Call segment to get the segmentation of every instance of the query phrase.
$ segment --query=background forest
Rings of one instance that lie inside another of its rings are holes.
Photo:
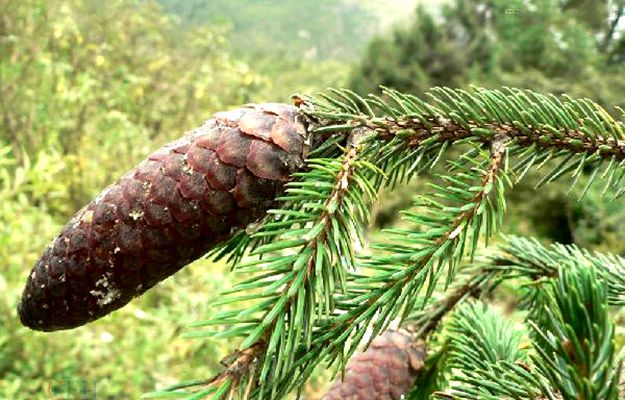
[[[418,94],[435,85],[496,87],[506,85],[590,98],[605,106],[625,105],[625,45],[625,0],[513,0],[420,2],[395,0],[231,0],[227,1],[177,0],[0,0],[0,267],[0,399],[65,399],[68,392],[98,395],[97,399],[126,399],[187,378],[212,375],[225,351],[216,343],[182,338],[186,325],[211,313],[210,299],[232,279],[224,270],[201,259],[113,315],[70,332],[36,333],[20,326],[15,310],[27,273],[45,246],[78,208],[153,150],[210,117],[211,113],[249,102],[288,101],[294,92],[313,93],[329,86],[345,86],[359,93],[378,92],[379,84]],[[535,193],[530,186],[518,186],[510,200],[511,214],[503,231],[624,254],[625,205],[601,197],[600,188],[593,189],[582,201],[563,184],[552,184]],[[423,182],[382,195],[371,234],[393,223],[393,212],[406,206]],[[328,382],[307,388],[306,398],[317,398]]]

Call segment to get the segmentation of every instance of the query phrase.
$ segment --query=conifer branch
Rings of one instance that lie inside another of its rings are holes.
[[[535,399],[541,394],[545,379],[527,367],[528,357],[527,350],[520,347],[524,332],[514,327],[512,323],[503,317],[501,313],[482,303],[477,302],[463,305],[456,312],[446,332],[446,336],[449,342],[449,350],[447,367],[458,371],[454,376],[455,382],[448,391],[435,393],[437,398],[452,399],[502,399]]]
[[[432,141],[447,142],[455,142],[470,138],[489,143],[494,135],[503,135],[513,139],[516,144],[527,147],[533,145],[539,148],[547,149],[564,150],[571,153],[586,153],[595,154],[604,159],[609,159],[613,156],[619,161],[625,159],[625,141],[612,137],[590,136],[578,130],[564,129],[556,133],[552,131],[537,129],[523,129],[503,123],[491,123],[479,124],[469,121],[465,127],[443,117],[429,118],[424,122],[420,119],[415,118],[395,119],[386,119],[385,125],[380,126],[371,121],[365,121],[364,126],[378,133],[378,137],[382,140],[392,140],[396,138],[404,138],[408,147],[415,148]]]
[[[244,337],[241,349],[227,358],[225,371],[203,385],[199,391],[185,392],[193,399],[208,393],[215,399],[236,395],[245,398],[281,398],[302,385],[319,364],[326,363],[342,370],[366,334],[373,338],[388,327],[392,320],[404,321],[409,314],[417,337],[426,338],[438,327],[442,318],[466,299],[492,287],[501,280],[522,276],[537,281],[555,278],[564,254],[554,264],[541,257],[513,256],[493,259],[439,301],[426,305],[442,276],[446,275],[445,289],[454,283],[460,263],[468,255],[472,260],[480,240],[486,242],[501,225],[506,208],[504,188],[512,185],[511,174],[519,181],[530,170],[550,165],[538,185],[552,182],[570,173],[575,184],[589,169],[592,173],[581,195],[586,193],[593,182],[603,179],[606,189],[615,189],[616,197],[625,193],[625,124],[615,121],[605,110],[587,99],[577,100],[506,88],[500,91],[474,88],[471,92],[434,87],[427,101],[386,88],[383,96],[364,99],[344,89],[299,101],[314,136],[315,158],[307,160],[308,171],[293,174],[279,209],[271,210],[260,226],[237,237],[220,250],[220,255],[234,254],[235,273],[252,275],[234,286],[218,304],[238,304],[238,309],[224,311],[194,326],[227,325],[226,331],[193,331],[190,336],[223,338]],[[448,161],[448,174],[439,176],[442,184],[431,183],[431,194],[419,197],[413,208],[402,213],[405,221],[413,227],[387,230],[385,241],[371,245],[372,254],[357,261],[353,244],[364,243],[362,232],[369,219],[371,201],[381,185],[392,185],[436,166],[450,146],[462,146],[464,154],[455,161]],[[473,375],[466,374],[457,398],[495,398],[499,394],[519,398],[538,395],[556,399],[546,384],[546,372],[508,360],[496,359]],[[620,261],[600,272],[607,279],[610,302],[621,304],[625,282],[616,276],[625,270]],[[479,386],[490,381],[500,389],[484,390]],[[528,251],[544,255],[545,251],[534,247]],[[246,250],[251,258],[238,263]]]
[[[474,88],[470,91],[437,87],[426,94],[434,105],[414,96],[384,88],[384,98],[375,96],[365,99],[348,91],[334,91],[342,94],[333,98],[326,95],[308,98],[306,112],[322,126],[318,131],[323,132],[335,130],[344,131],[363,126],[377,133],[371,151],[383,154],[381,160],[386,162],[386,170],[394,171],[394,177],[408,178],[422,169],[416,167],[427,151],[440,151],[435,160],[452,144],[473,142],[490,144],[497,135],[504,135],[510,138],[510,153],[519,156],[519,164],[514,168],[521,179],[531,167],[540,167],[550,160],[563,160],[546,174],[540,184],[549,183],[570,172],[576,183],[584,170],[593,167],[592,178],[580,197],[584,195],[597,176],[601,166],[608,165],[600,176],[606,183],[606,191],[609,187],[616,189],[615,198],[625,194],[625,188],[620,185],[625,173],[625,130],[623,122],[614,120],[606,110],[588,99],[573,99],[567,96],[548,96],[526,90],[505,87],[501,90]],[[359,109],[350,103],[361,105]],[[395,178],[388,182],[394,184]]]
[[[251,252],[259,259],[237,266],[236,272],[256,272],[260,269],[264,274],[241,283],[230,292],[262,289],[262,293],[229,298],[227,303],[255,297],[268,297],[251,310],[265,313],[258,318],[250,319],[250,309],[220,313],[211,320],[193,324],[197,327],[225,323],[239,325],[223,333],[193,332],[193,336],[228,336],[245,332],[247,336],[240,350],[228,356],[227,369],[206,383],[210,386],[229,385],[240,388],[243,378],[247,379],[246,387],[252,387],[262,393],[275,395],[275,386],[266,385],[268,376],[276,379],[289,374],[293,360],[293,349],[310,343],[315,319],[332,310],[332,294],[337,290],[345,290],[344,269],[350,268],[354,242],[359,240],[359,231],[369,218],[368,209],[364,203],[375,197],[375,191],[367,182],[366,174],[376,170],[360,158],[362,137],[368,133],[358,129],[351,137],[343,157],[337,161],[309,160],[313,171],[302,174],[305,179],[288,184],[287,194],[281,199],[291,206],[268,212],[278,217],[276,221],[267,221],[252,237],[281,237],[276,245],[270,241]],[[293,250],[291,255],[275,255],[276,250]],[[250,374],[250,369],[254,363],[259,363],[256,374]],[[324,175],[326,179],[321,181],[319,174]],[[285,245],[284,236],[289,238]],[[272,289],[268,294],[267,285]],[[267,274],[272,269],[277,272]]]
[[[419,283],[412,290],[417,294],[425,281],[425,275],[430,274],[430,282],[428,286],[428,294],[432,291],[437,277],[442,271],[441,260],[449,261],[448,284],[453,279],[457,265],[464,254],[464,245],[468,235],[473,239],[469,252],[473,257],[482,228],[488,237],[501,225],[501,214],[506,210],[503,198],[505,175],[502,171],[507,138],[500,136],[492,144],[485,168],[477,167],[475,171],[470,172],[458,164],[453,165],[461,170],[456,178],[442,177],[450,183],[447,189],[433,184],[440,196],[458,204],[444,205],[435,201],[433,197],[426,198],[416,204],[430,208],[434,212],[430,218],[422,213],[405,213],[405,219],[418,223],[422,223],[431,230],[423,234],[417,233],[412,230],[390,230],[397,243],[385,244],[374,244],[373,249],[382,250],[365,263],[362,267],[374,269],[384,266],[398,270],[387,275],[399,278],[386,280],[387,285],[410,283]],[[481,172],[482,177],[478,185],[471,185],[472,177],[470,173]],[[417,243],[426,242],[423,246],[413,246],[410,241]],[[423,279],[413,280],[418,276]],[[386,255],[381,252],[391,253]]]
[[[499,336],[490,338],[488,344],[485,335],[481,345],[471,338],[480,327],[493,323],[494,317],[482,318],[474,312],[471,317],[457,317],[447,330],[452,346],[449,363],[456,366],[462,374],[453,373],[457,383],[449,390],[435,394],[440,398],[449,399],[500,398],[523,399],[616,399],[622,366],[615,354],[614,324],[609,317],[607,306],[610,300],[610,293],[619,293],[619,285],[615,278],[614,264],[620,265],[617,257],[604,254],[595,254],[572,246],[554,245],[549,248],[541,246],[534,240],[512,237],[502,247],[503,253],[492,257],[494,264],[480,267],[482,273],[491,272],[494,280],[524,277],[543,284],[530,286],[534,289],[531,315],[532,347],[537,353],[531,352],[531,360],[511,362],[504,360],[481,366],[476,365],[484,360],[485,356],[473,354],[477,351],[487,354],[510,341]],[[618,304],[618,297],[613,296],[612,301]]]
[[[540,244],[536,239],[513,236],[506,236],[506,241],[498,247],[498,251],[488,257],[486,262],[474,269],[464,281],[441,299],[409,316],[402,326],[412,332],[415,338],[425,338],[436,329],[442,318],[455,308],[459,304],[471,297],[478,297],[486,290],[505,280],[525,278],[533,282],[540,282],[557,276],[559,266],[564,265],[591,266],[606,282],[609,305],[623,305],[625,301],[625,259],[619,256],[607,253],[593,252],[574,245],[564,245],[557,243],[547,246]]]
[[[486,262],[474,269],[464,281],[443,298],[408,317],[402,326],[412,332],[416,338],[426,338],[438,325],[441,319],[458,305],[471,297],[478,297],[486,290],[490,290],[503,281],[521,278],[529,279],[532,283],[549,282],[544,279],[557,277],[559,268],[563,265],[571,265],[581,267],[592,267],[600,277],[606,281],[609,305],[622,305],[625,291],[625,258],[611,254],[594,252],[572,245],[564,245],[557,243],[547,246],[540,244],[536,239],[513,236],[506,236],[506,242],[498,246],[499,250],[488,257]]]
[[[356,349],[361,340],[368,331],[365,327],[371,327],[372,338],[387,327],[391,320],[403,313],[407,314],[429,275],[431,284],[428,295],[441,271],[442,263],[447,263],[451,259],[458,263],[465,251],[465,241],[469,237],[475,238],[483,228],[488,236],[500,225],[500,217],[495,210],[501,210],[502,205],[499,201],[502,195],[504,170],[503,166],[506,138],[501,137],[494,143],[483,164],[472,160],[466,160],[468,164],[477,163],[472,169],[463,164],[455,164],[461,171],[459,180],[450,178],[450,188],[461,185],[462,195],[451,188],[449,200],[456,201],[457,206],[446,206],[429,199],[422,203],[435,210],[432,214],[440,219],[429,219],[427,223],[436,234],[408,231],[401,233],[394,231],[398,235],[410,235],[420,246],[406,246],[401,252],[398,244],[385,245],[379,244],[378,248],[393,249],[393,253],[387,257],[380,256],[364,262],[363,267],[377,272],[373,276],[353,275],[347,294],[338,296],[334,316],[316,330],[312,345],[307,348],[300,348],[298,355],[299,362],[295,363],[299,375],[292,380],[300,383],[307,378],[315,366],[325,360],[332,363],[340,353],[339,368],[343,368],[347,359]],[[406,214],[407,218],[415,218],[421,223],[420,214]],[[477,243],[476,238],[469,252],[474,252]],[[452,215],[442,215],[439,210],[450,211]],[[476,179],[476,172],[480,177],[477,185],[471,183]],[[452,264],[450,274],[454,274],[455,268]],[[436,222],[436,228],[430,226]],[[396,258],[399,251],[400,257]]]
[[[592,267],[601,278],[605,280],[607,287],[608,302],[612,305],[625,305],[625,259],[619,256],[607,253],[594,252],[572,245],[553,244],[549,246],[542,245],[535,239],[513,236],[509,236],[504,244],[499,246],[499,252],[490,256],[490,260],[484,268],[501,273],[506,279],[525,278],[535,281],[539,281],[545,278],[556,277],[560,266],[567,265],[582,267]]]
[[[617,400],[618,390],[622,360],[616,361],[614,333],[615,326],[608,312],[608,299],[605,281],[600,278],[593,267],[584,267],[572,263],[559,265],[557,279],[550,280],[550,285],[543,291],[542,302],[537,303],[531,323],[533,334],[533,344],[538,354],[533,359],[541,373],[549,379],[551,386],[559,390],[563,400],[592,400],[596,399]]]

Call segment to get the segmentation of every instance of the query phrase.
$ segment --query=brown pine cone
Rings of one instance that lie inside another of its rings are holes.
[[[403,398],[412,386],[417,374],[423,367],[426,353],[423,341],[415,343],[410,335],[402,331],[388,330],[373,340],[370,346],[365,352],[358,354],[351,358],[347,365],[344,381],[337,380],[322,398],[322,400],[394,400]]]
[[[47,331],[73,328],[97,319],[117,309],[233,235],[236,231],[261,216],[273,203],[291,173],[301,168],[307,148],[305,143],[306,129],[297,108],[280,104],[260,104],[221,113],[180,139],[163,147],[107,188],[93,201],[78,212],[46,249],[29,276],[18,309],[22,323],[33,329]]]

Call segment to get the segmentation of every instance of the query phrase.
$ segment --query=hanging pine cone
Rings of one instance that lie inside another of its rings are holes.
[[[29,276],[18,309],[22,323],[32,329],[47,331],[73,328],[97,319],[119,308],[228,238],[236,231],[263,215],[292,173],[303,166],[306,129],[296,107],[279,104],[260,104],[216,114],[214,118],[182,138],[163,147],[107,188],[93,201],[78,212],[46,249]]]
[[[415,344],[410,335],[401,331],[388,330],[381,335],[375,338],[365,352],[355,355],[347,364],[344,380],[338,379],[323,397],[322,400],[394,400],[401,399],[410,390],[418,372],[423,367],[425,358],[425,347],[422,341]]]

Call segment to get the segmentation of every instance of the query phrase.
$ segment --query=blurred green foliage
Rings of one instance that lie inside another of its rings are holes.
[[[35,154],[40,151],[58,155],[60,179],[70,184],[69,202],[64,204],[66,214],[84,203],[97,189],[110,182],[154,146],[179,135],[183,129],[190,128],[213,111],[248,101],[261,80],[247,65],[232,57],[225,49],[223,31],[201,26],[189,31],[180,31],[154,3],[117,0],[104,3],[95,1],[24,1],[2,0],[3,15],[0,72],[2,77],[0,103],[3,118],[2,138],[12,149],[11,154],[20,161],[23,154]],[[92,165],[108,166],[99,174],[88,168],[85,161]]]
[[[504,85],[529,88],[557,94],[565,92],[575,97],[588,97],[608,106],[624,104],[622,94],[625,84],[622,79],[625,38],[620,34],[623,28],[616,18],[618,12],[623,13],[623,2],[619,0],[528,0],[458,0],[446,2],[439,15],[421,6],[417,7],[413,21],[409,26],[397,26],[390,34],[376,37],[371,42],[360,64],[352,73],[349,84],[360,93],[377,92],[379,84],[414,92],[422,92],[435,85],[464,86],[471,84],[492,87]]]
[[[363,58],[350,74],[350,86],[359,93],[377,92],[379,84],[418,94],[433,86],[466,87],[473,84],[492,88],[504,85],[557,94],[566,93],[574,97],[588,97],[603,105],[620,118],[620,114],[612,107],[625,105],[623,94],[625,90],[625,49],[624,20],[625,2],[621,0],[456,0],[446,2],[440,10],[431,11],[422,6],[417,7],[411,24],[398,26],[390,33],[375,37],[370,43]],[[568,195],[569,187],[566,183],[552,184],[535,192],[532,183],[518,186],[510,196],[512,213],[509,217],[506,229],[512,232],[619,253],[625,252],[619,221],[625,219],[625,208],[621,202],[612,202],[609,196],[601,197],[601,188],[591,189],[590,195],[579,203],[575,193]],[[423,189],[418,183],[386,195],[385,199],[397,210],[408,206],[411,194]],[[384,209],[379,213],[380,223],[388,224],[394,221]]]
[[[222,22],[232,25],[233,30],[230,39],[234,51],[245,57],[256,57],[269,54],[278,55],[288,58],[303,58],[307,60],[352,60],[358,57],[366,44],[362,36],[368,36],[372,30],[370,26],[378,23],[377,16],[372,14],[362,1],[350,0],[282,0],[278,2],[251,0],[207,1],[199,0],[159,0],[166,10],[176,14],[187,24],[198,25],[214,22]]]

